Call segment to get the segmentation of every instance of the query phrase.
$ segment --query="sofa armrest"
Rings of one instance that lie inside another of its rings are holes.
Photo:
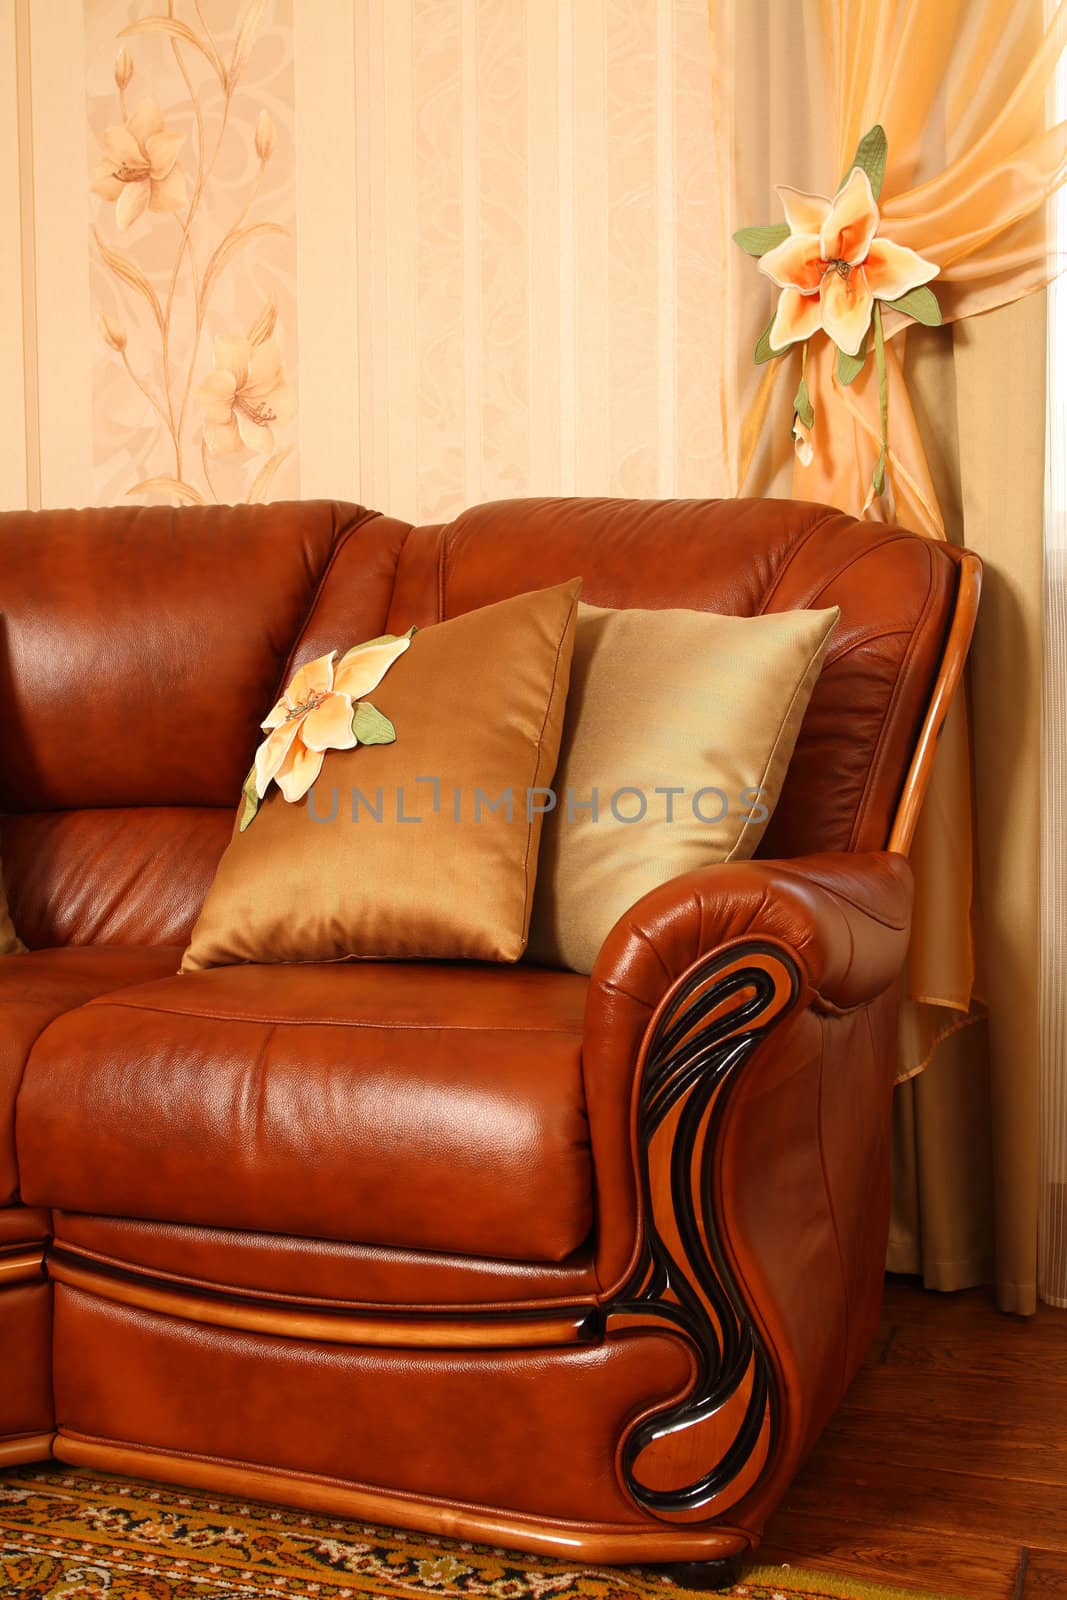
[[[656,1020],[688,973],[760,946],[780,951],[797,974],[788,1008],[840,1015],[871,1001],[894,985],[904,964],[910,928],[912,876],[906,857],[886,852],[856,854],[840,852],[779,861],[750,861],[713,865],[677,877],[649,892],[620,918],[604,942],[591,977],[585,1013],[583,1064],[601,1227],[599,1255],[602,1282],[608,1284],[622,1268],[622,1238],[633,1237],[636,1197],[631,1131],[638,1082]],[[766,1030],[768,1017],[750,1019],[750,1029]]]
[[[635,1089],[657,1018],[687,974],[723,955],[759,946],[780,950],[797,973],[788,1009],[811,1008],[824,1014],[844,1014],[877,998],[894,984],[904,964],[909,934],[913,879],[907,859],[897,854],[840,852],[780,861],[750,861],[713,865],[677,877],[649,892],[619,919],[604,942],[591,976],[585,1015],[583,1066],[601,1226],[599,1253],[602,1283],[610,1283],[622,1267],[620,1240],[632,1236],[636,1205],[631,1129]],[[750,1021],[757,1030],[768,1026],[767,1017]]]
[[[718,865],[687,874],[650,892],[621,918],[605,942],[590,978],[582,1061],[597,1193],[597,1258],[606,1328],[620,1334],[645,1326],[672,1327],[694,1350],[698,1376],[685,1400],[636,1426],[625,1440],[623,1468],[632,1495],[646,1510],[666,1518],[718,1515],[741,1499],[762,1499],[797,1463],[858,1364],[877,1320],[888,1220],[888,1158],[897,983],[906,955],[912,892],[911,870],[902,856],[876,852]],[[714,1417],[717,1443],[701,1472],[699,1433]]]
[[[906,857],[888,853],[827,853],[788,861],[749,861],[710,866],[679,877],[648,893],[622,916],[605,940],[592,975],[589,1016],[598,1028],[604,1025],[620,998],[643,1009],[656,1006],[670,985],[702,956],[742,938],[770,939],[787,947],[803,965],[813,1004],[844,1011],[878,996],[897,978],[906,956],[912,897],[912,876]]]

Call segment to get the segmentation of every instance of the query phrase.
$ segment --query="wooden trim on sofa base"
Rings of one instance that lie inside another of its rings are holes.
[[[52,1459],[55,1434],[51,1432],[17,1435],[0,1439],[0,1469]]]
[[[588,1343],[600,1336],[599,1316],[588,1307],[578,1307],[543,1313],[521,1312],[499,1315],[353,1314],[349,1312],[314,1311],[187,1291],[150,1278],[86,1267],[58,1249],[48,1257],[48,1275],[55,1281],[118,1304],[135,1307],[197,1323],[318,1342],[397,1348],[465,1349],[542,1348]]]
[[[322,1514],[572,1560],[612,1564],[712,1561],[748,1550],[752,1540],[743,1531],[726,1527],[703,1531],[620,1525],[584,1526],[551,1519],[539,1520],[528,1515],[413,1498],[402,1493],[233,1462],[143,1448],[61,1431],[52,1443],[55,1458],[65,1463],[247,1499],[256,1499]]]

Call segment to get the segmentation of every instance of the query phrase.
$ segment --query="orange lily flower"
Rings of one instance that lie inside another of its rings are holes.
[[[336,650],[309,663],[295,673],[284,694],[261,725],[268,735],[255,753],[255,792],[261,800],[273,778],[288,802],[300,801],[318,778],[327,749],[351,749],[360,742],[352,728],[356,704],[377,686],[396,659],[410,646],[410,636],[375,641],[350,650],[335,667]]]
[[[877,236],[881,216],[866,171],[855,166],[833,200],[785,187],[778,187],[791,236],[759,258],[759,269],[782,290],[769,336],[771,350],[778,352],[822,329],[840,350],[851,356],[858,356],[870,325],[875,300],[893,301],[935,278],[941,269],[912,250]]]

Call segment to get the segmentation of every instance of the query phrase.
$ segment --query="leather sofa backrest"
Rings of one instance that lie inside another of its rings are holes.
[[[329,563],[350,538],[373,548],[383,520],[356,506],[309,502],[268,506],[99,509],[0,514],[0,805],[4,870],[14,915],[28,944],[183,942],[231,831],[235,807],[260,731]],[[351,631],[357,639],[382,632],[395,570],[394,542],[376,583],[370,558],[348,597]]]
[[[957,589],[956,552],[897,527],[862,521],[820,506],[785,500],[653,501],[544,499],[492,503],[469,510],[444,529],[415,529],[404,548],[390,614],[391,630],[451,616],[524,590],[583,576],[583,599],[604,607],[697,608],[740,615],[838,604],[842,613],[820,681],[813,695],[779,805],[762,843],[761,856],[793,856],[824,850],[884,849],[941,657]]]
[[[4,868],[16,923],[29,943],[184,942],[225,844],[263,716],[295,665],[327,650],[446,618],[511,595],[582,575],[586,600],[595,605],[698,608],[745,615],[808,606],[840,605],[843,614],[761,854],[883,847],[941,655],[956,591],[955,553],[907,532],[795,501],[624,501],[575,499],[497,502],[470,510],[446,527],[415,527],[351,506],[322,502],[247,507],[129,508],[0,515],[0,803]]]

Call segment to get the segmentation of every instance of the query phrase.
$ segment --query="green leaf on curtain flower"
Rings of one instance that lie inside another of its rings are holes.
[[[806,378],[802,377],[794,399],[794,410],[806,428],[811,429],[814,423],[814,412],[806,382]]]
[[[852,161],[842,181],[846,182],[850,172],[856,167],[862,168],[869,178],[874,198],[878,199],[883,183],[887,158],[887,137],[881,125],[875,124],[859,141]]]
[[[939,304],[933,291],[924,285],[910,291],[896,300],[887,303],[889,308],[900,312],[927,326],[942,326],[942,317]]]
[[[776,351],[770,347],[769,336],[775,320],[773,316],[760,337],[755,348],[754,359],[757,364],[762,364],[784,353],[780,350]]]
[[[259,799],[256,789],[256,771],[254,763],[242,787],[242,794],[244,803],[239,823],[239,832],[243,833],[251,823],[257,813],[259,806]]]
[[[381,713],[369,702],[364,701],[357,705],[353,717],[352,730],[359,743],[366,745],[388,744],[396,741],[396,731],[391,721]]]
[[[876,494],[881,496],[885,487],[885,475],[888,451],[888,386],[881,304],[876,301],[873,309],[874,357],[879,386],[880,423],[881,429],[881,450],[873,475],[873,487]]]
[[[868,340],[866,334],[858,355],[852,356],[838,348],[836,375],[839,383],[844,386],[850,385],[855,379],[864,366],[867,354]]]
[[[733,233],[733,240],[748,254],[759,257],[786,240],[790,235],[790,229],[787,223],[743,228]]]

